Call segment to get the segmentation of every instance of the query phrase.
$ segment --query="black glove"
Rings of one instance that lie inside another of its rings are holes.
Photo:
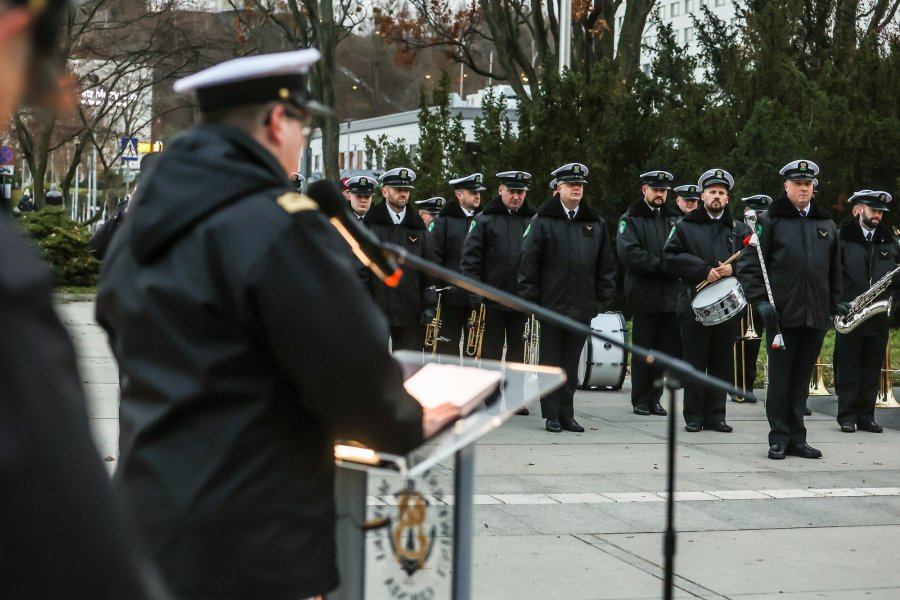
[[[420,319],[421,325],[427,325],[432,322],[436,315],[436,308],[427,308],[424,309]]]
[[[769,301],[763,301],[758,303],[756,307],[759,314],[764,322],[766,327],[768,327],[772,324],[777,323],[778,318],[778,314],[774,306]]]
[[[850,303],[845,301],[841,301],[837,303],[835,310],[836,310],[836,314],[842,316],[846,316],[850,311]]]

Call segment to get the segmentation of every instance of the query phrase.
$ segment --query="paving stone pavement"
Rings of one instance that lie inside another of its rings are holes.
[[[676,505],[676,598],[895,600],[900,597],[900,569],[895,568],[900,535],[900,411],[878,410],[877,419],[888,427],[883,434],[841,434],[834,420],[835,397],[811,398],[812,417],[808,418],[809,441],[825,453],[821,460],[793,458],[775,462],[766,458],[767,427],[763,404],[728,404],[728,420],[736,429],[730,434],[713,432],[685,433],[679,418]],[[576,417],[587,430],[582,434],[545,432],[537,409],[529,416],[517,416],[481,441],[476,449],[476,529],[474,543],[474,597],[502,600],[544,598],[581,600],[661,598],[666,485],[666,418],[631,413],[627,378],[625,388],[619,392],[579,391],[575,398]],[[58,307],[77,347],[95,441],[110,470],[116,468],[118,373],[101,328],[93,320],[93,303],[61,299]],[[389,598],[398,591],[430,597],[449,597],[448,558],[438,550],[430,556],[428,568],[409,579],[390,557],[388,535],[374,531],[368,536],[367,598]],[[452,461],[434,468],[430,496],[434,512],[446,519],[452,503]],[[381,516],[395,500],[390,491],[381,494],[375,481],[370,483],[369,516]]]

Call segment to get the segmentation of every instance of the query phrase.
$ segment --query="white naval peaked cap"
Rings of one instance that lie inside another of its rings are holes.
[[[709,186],[718,184],[726,186],[730,190],[734,185],[734,180],[732,175],[728,172],[722,169],[710,169],[703,173],[698,180],[698,187],[705,190]]]
[[[319,61],[320,53],[315,47],[299,50],[270,54],[249,56],[228,60],[176,81],[173,90],[178,93],[196,92],[202,112],[207,112],[273,101],[283,101],[305,109],[316,114],[328,114],[331,110],[309,99],[308,93],[307,74],[311,65]]]

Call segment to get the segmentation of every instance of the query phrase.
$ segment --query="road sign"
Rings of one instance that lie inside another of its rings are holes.
[[[11,176],[14,174],[14,166],[12,165],[0,165],[0,176],[6,175]]]
[[[127,161],[134,161],[138,160],[138,155],[137,146],[139,142],[137,138],[121,138],[122,160]]]
[[[137,152],[140,154],[144,154],[149,153],[153,151],[153,145],[151,142],[139,141],[137,144]]]
[[[8,165],[14,163],[14,154],[12,148],[8,146],[0,146],[0,165]]]

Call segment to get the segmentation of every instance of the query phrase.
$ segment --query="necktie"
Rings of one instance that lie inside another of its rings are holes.
[[[871,242],[873,234],[871,231],[866,233],[866,240],[867,242]]]
[[[574,219],[576,212],[575,210],[569,210],[568,213],[570,220]]]

